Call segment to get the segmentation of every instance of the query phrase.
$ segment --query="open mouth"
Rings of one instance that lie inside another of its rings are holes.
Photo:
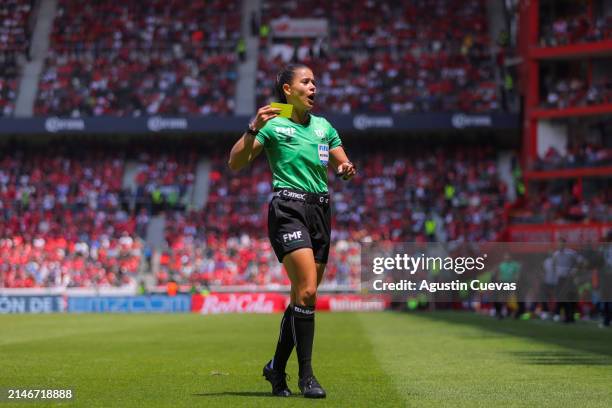
[[[307,98],[311,104],[313,104],[315,99],[315,94],[312,94],[307,97]]]

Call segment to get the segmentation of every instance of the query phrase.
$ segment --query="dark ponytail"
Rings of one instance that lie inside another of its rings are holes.
[[[290,64],[286,66],[277,74],[276,81],[274,89],[274,94],[278,102],[283,103],[287,103],[286,96],[283,90],[283,85],[292,83],[294,77],[294,73],[296,69],[305,68],[311,69],[303,64],[298,63],[294,64]]]

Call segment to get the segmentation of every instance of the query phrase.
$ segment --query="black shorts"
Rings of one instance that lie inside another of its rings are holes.
[[[304,248],[313,248],[315,262],[326,264],[328,259],[330,244],[331,222],[331,212],[328,194],[316,194],[287,189],[275,190],[275,195],[269,205],[268,218],[268,231],[271,244],[280,263],[285,255],[297,249]]]

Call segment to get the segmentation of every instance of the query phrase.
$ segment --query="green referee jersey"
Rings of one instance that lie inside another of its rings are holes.
[[[273,176],[273,188],[288,188],[315,193],[324,193],[328,191],[327,167],[329,160],[329,151],[341,145],[341,141],[337,132],[325,118],[310,115],[309,125],[301,125],[281,116],[269,120],[255,137],[264,147]]]

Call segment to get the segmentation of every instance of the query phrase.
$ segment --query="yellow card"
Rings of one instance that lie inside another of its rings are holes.
[[[287,118],[291,118],[292,114],[293,106],[294,105],[281,103],[273,102],[272,101],[271,105],[274,109],[275,108],[281,109],[279,116]]]

